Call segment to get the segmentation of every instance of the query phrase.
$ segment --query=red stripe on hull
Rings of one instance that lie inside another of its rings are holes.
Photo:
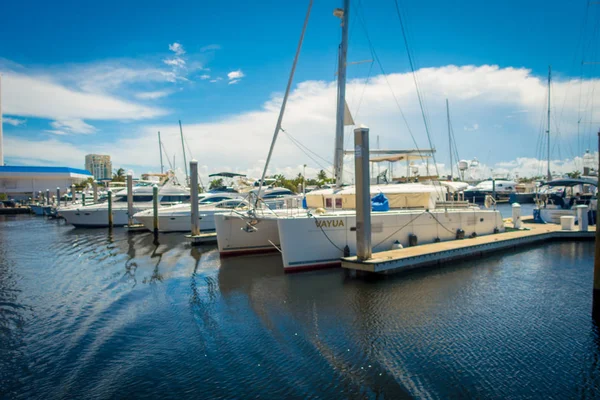
[[[307,272],[305,271],[319,270],[326,269],[337,268],[341,267],[341,261],[334,261],[336,262],[331,262],[318,264],[314,264],[294,267],[290,267],[284,268],[284,272],[286,273]]]
[[[254,254],[263,254],[272,253],[278,251],[276,248],[264,248],[262,249],[247,249],[231,251],[224,252],[220,252],[220,257],[222,258],[238,256]]]

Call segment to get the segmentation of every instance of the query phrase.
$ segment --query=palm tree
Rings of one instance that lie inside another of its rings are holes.
[[[113,179],[111,179],[115,182],[124,182],[125,180],[125,170],[122,168],[118,168],[113,175]]]

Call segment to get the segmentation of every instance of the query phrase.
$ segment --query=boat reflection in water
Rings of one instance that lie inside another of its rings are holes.
[[[150,233],[130,234],[123,230],[76,229],[60,223],[27,216],[0,220],[0,390],[10,398],[61,397],[173,397],[234,398],[261,397],[291,398],[422,397],[444,398],[599,397],[598,330],[590,319],[591,299],[590,292],[592,243],[557,243],[493,257],[408,273],[390,279],[349,280],[342,269],[285,275],[279,254],[220,259],[215,246],[191,247],[175,234],[161,235],[157,244]],[[31,245],[32,232],[44,232],[35,236],[36,246]]]

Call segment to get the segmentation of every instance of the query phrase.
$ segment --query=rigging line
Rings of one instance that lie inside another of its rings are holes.
[[[378,243],[371,248],[373,248],[377,247],[382,244],[395,234],[401,231],[418,218],[426,213],[425,211],[421,213],[420,213],[407,222],[406,224],[400,227],[400,228],[393,232]]]
[[[396,8],[397,16],[398,16],[405,45],[410,66],[412,72],[413,78],[415,85],[418,99],[427,136],[429,143],[431,149],[433,146],[429,129],[428,119],[426,115],[424,104],[419,87],[415,69],[412,56],[410,51],[408,42],[402,17],[399,9],[398,0],[394,0]],[[432,159],[433,159],[437,175],[439,176],[439,172],[437,166],[436,158],[434,153],[432,153]]]
[[[309,217],[311,217],[315,220],[317,227],[318,225],[320,229],[328,241],[337,249],[342,252],[343,255],[344,251],[344,250],[338,247],[329,237],[326,233],[323,228],[318,222],[317,218],[313,215],[309,213]]]
[[[367,25],[361,10],[357,10],[357,15],[362,26],[370,48],[373,55],[383,75],[383,77],[390,91],[401,116],[416,149],[418,150],[419,146],[411,129],[407,119],[394,92],[384,68],[374,47],[372,43],[366,26]],[[419,156],[424,164],[426,161],[422,154],[419,153]],[[440,192],[438,193],[443,194],[439,188]],[[437,186],[435,190],[438,190]],[[436,169],[437,171],[437,164]]]
[[[305,145],[303,144],[290,133],[282,128],[281,131],[285,133],[296,145],[305,149],[312,154],[323,161],[328,164],[332,164],[332,162],[320,156],[320,155],[313,151]]]
[[[186,137],[184,136],[183,135],[184,142],[187,149],[188,154],[190,158],[190,159],[194,159],[192,152]],[[198,174],[198,179],[201,186],[204,190],[204,185],[201,178],[200,174]]]
[[[161,145],[164,152],[167,156],[166,158],[169,164],[170,168],[170,169],[174,171],[174,168],[168,155],[170,153],[168,153],[164,144],[164,142],[161,142]]]
[[[313,158],[308,152],[304,150],[300,144],[296,142],[295,141],[292,137],[288,135],[288,137],[292,142],[295,145],[309,158],[317,165],[322,169],[328,173],[333,176],[333,172]],[[282,130],[285,134],[286,132]]]

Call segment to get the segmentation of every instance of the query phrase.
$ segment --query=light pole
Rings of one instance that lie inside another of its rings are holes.
[[[303,195],[304,197],[306,192],[305,190],[306,186],[305,181],[306,183],[305,176],[305,170],[307,165],[305,164],[303,164],[303,173],[302,177],[303,177],[302,185],[303,189]]]

